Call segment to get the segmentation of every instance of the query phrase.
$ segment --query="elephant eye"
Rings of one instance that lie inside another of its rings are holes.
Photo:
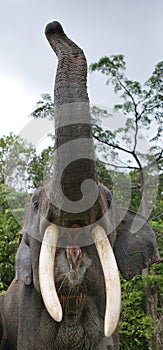
[[[39,203],[40,202],[36,201],[33,203],[35,208],[38,209]]]

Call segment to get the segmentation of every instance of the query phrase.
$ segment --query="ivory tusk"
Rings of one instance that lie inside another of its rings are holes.
[[[55,321],[60,322],[62,319],[62,309],[56,290],[54,280],[54,264],[56,248],[58,237],[58,229],[56,225],[52,224],[45,230],[44,236],[41,247],[39,261],[39,279],[41,292],[44,303],[48,312]]]
[[[116,328],[119,320],[121,304],[121,290],[120,285],[119,274],[117,265],[111,245],[107,236],[104,230],[101,226],[97,225],[92,230],[92,234],[99,256],[102,266],[104,274],[105,285],[106,289],[106,308],[105,312],[104,331],[106,338],[112,335]]]

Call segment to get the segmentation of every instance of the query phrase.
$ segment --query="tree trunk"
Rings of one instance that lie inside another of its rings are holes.
[[[151,317],[153,321],[153,334],[152,338],[150,342],[150,350],[162,350],[163,348],[163,315],[159,315],[158,310],[158,287],[156,284],[152,285],[150,283],[146,283],[145,286],[146,304],[146,308],[147,312]],[[142,275],[143,277],[148,275],[149,273],[148,267],[142,271]]]

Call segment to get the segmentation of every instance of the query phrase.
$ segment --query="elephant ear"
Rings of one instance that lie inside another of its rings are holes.
[[[23,281],[26,285],[30,285],[32,282],[32,274],[31,259],[31,255],[29,246],[25,243],[24,238],[22,238],[21,242],[18,248],[16,255],[16,279],[19,280]]]
[[[120,224],[117,228],[117,232],[116,239],[114,246],[114,251],[118,266],[121,273],[123,277],[127,280],[131,279],[132,277],[143,269],[147,267],[151,264],[159,260],[159,255],[157,247],[156,238],[154,232],[146,221],[145,218],[131,211],[127,211],[126,215],[124,209],[118,209],[118,214],[123,218]]]

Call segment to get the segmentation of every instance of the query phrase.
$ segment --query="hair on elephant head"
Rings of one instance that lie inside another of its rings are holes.
[[[32,194],[23,229],[23,236],[16,255],[16,276],[1,303],[1,350],[32,350],[51,349],[105,350],[114,348],[112,341],[119,319],[121,297],[119,275],[119,270],[126,279],[130,279],[142,269],[158,259],[157,247],[154,233],[144,218],[132,212],[115,207],[110,191],[98,182],[94,153],[89,102],[86,85],[87,71],[86,59],[82,50],[66,36],[59,22],[53,22],[47,25],[45,32],[47,38],[58,59],[58,65],[55,83],[54,95],[55,111],[55,137],[54,172],[52,180],[43,184]]]

